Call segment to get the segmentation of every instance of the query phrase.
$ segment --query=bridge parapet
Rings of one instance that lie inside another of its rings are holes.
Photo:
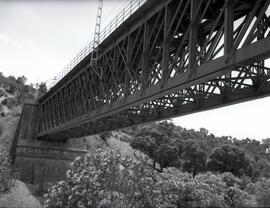
[[[101,31],[100,36],[100,42],[101,42],[107,38],[113,31],[127,19],[139,8],[148,0],[131,0],[126,7],[124,7],[116,17],[112,19],[110,23]],[[49,83],[48,88],[52,88],[53,87],[64,77],[77,65],[91,53],[94,46],[94,41],[92,41],[84,47],[68,64],[60,73],[55,76],[51,83]]]

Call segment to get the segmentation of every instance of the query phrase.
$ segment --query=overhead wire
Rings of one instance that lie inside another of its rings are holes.
[[[105,17],[103,21],[103,22],[107,22],[106,21],[111,14],[112,11],[116,9],[116,8],[120,2],[120,0],[117,0],[117,1],[114,6],[110,11]],[[104,24],[103,23],[103,25],[104,25]]]

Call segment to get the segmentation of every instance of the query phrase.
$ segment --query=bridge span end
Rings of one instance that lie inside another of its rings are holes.
[[[77,156],[86,154],[85,145],[84,147],[82,139],[71,140],[66,142],[59,141],[55,142],[41,141],[37,139],[37,129],[38,105],[36,101],[29,102],[24,104],[21,116],[17,126],[13,141],[10,149],[10,153],[14,160],[15,165],[18,169],[19,174],[19,179],[26,183],[38,185],[41,191],[45,190],[48,183],[65,178],[67,168],[69,167],[70,162],[74,160]]]

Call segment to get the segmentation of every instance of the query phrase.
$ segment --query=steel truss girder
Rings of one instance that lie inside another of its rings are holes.
[[[150,121],[158,120],[241,101],[245,99],[250,99],[268,94],[268,71],[263,61],[270,56],[269,22],[266,13],[270,0],[257,0],[254,6],[251,1],[242,1],[230,0],[220,3],[203,0],[174,1],[169,0],[162,2],[147,1],[156,6],[152,10],[146,10],[147,6],[140,8],[147,13],[143,17],[139,17],[130,25],[131,29],[117,38],[110,44],[103,44],[103,49],[99,56],[97,68],[90,68],[88,64],[81,63],[80,70],[60,86],[47,94],[40,102],[40,121],[39,138],[50,139],[68,138],[97,133]],[[236,20],[240,22],[234,29],[233,25]],[[220,13],[215,13],[217,7]]]

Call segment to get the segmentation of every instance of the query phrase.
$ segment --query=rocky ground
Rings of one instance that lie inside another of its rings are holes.
[[[15,208],[40,208],[42,207],[41,204],[38,199],[33,196],[31,192],[28,188],[27,185],[22,182],[18,180],[15,183],[14,187],[11,188],[11,190],[5,193],[0,195],[0,207]]]

